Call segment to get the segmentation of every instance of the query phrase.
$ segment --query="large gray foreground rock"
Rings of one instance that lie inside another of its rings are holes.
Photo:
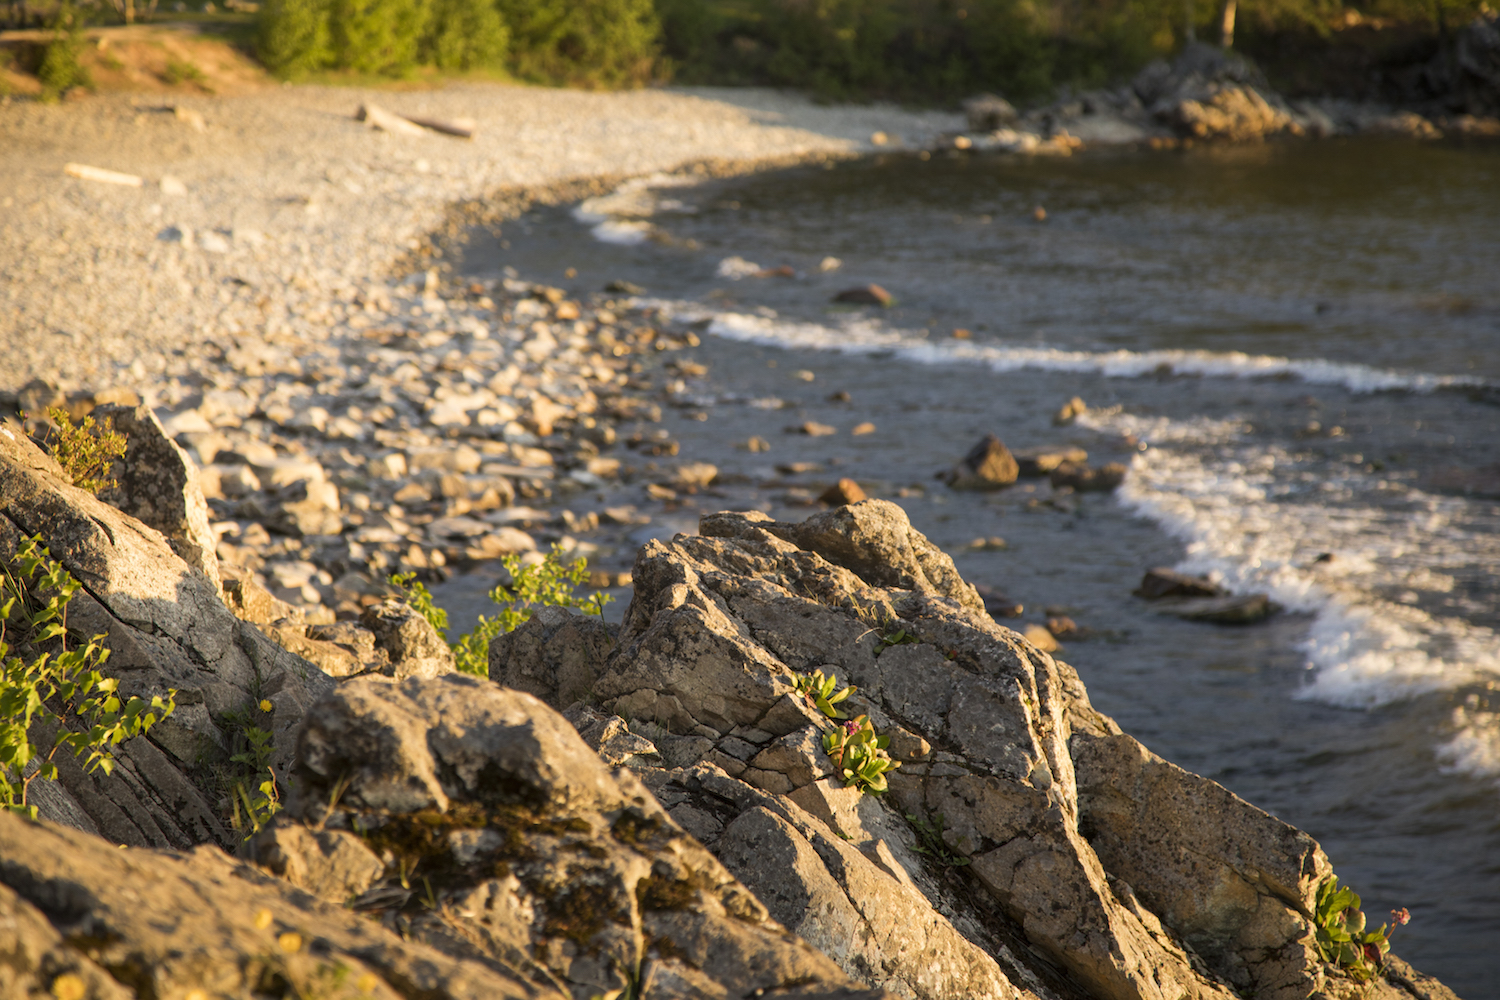
[[[201,569],[216,588],[221,584],[214,537],[210,529],[208,508],[193,460],[168,435],[150,407],[108,404],[94,408],[93,417],[108,422],[126,438],[126,452],[110,469],[116,485],[100,494],[102,499],[162,533],[174,551],[191,566]]]
[[[676,824],[631,773],[609,771],[562,717],[534,698],[475,678],[450,673],[440,678],[357,678],[312,708],[299,737],[292,802],[243,850],[240,862],[209,846],[188,852],[128,849],[62,826],[0,816],[0,996],[99,998],[265,997],[580,1000],[625,994],[643,1000],[721,1000],[764,996],[802,1000],[894,1000],[888,992],[860,988],[824,955],[771,919],[754,895]]]
[[[750,996],[879,998],[884,993],[859,989],[826,956],[789,935],[708,851],[678,826],[631,773],[609,771],[564,718],[533,697],[466,675],[396,681],[375,677],[352,680],[312,709],[298,740],[293,803],[250,847],[262,865],[310,890],[377,916],[386,927],[481,965],[509,970],[516,978],[581,999],[642,986],[647,998],[713,998]]]
[[[142,849],[124,849],[73,829],[0,814],[0,955],[0,995],[7,997],[71,997],[109,1000],[193,997],[290,997],[461,1000],[563,1000],[566,994],[536,985],[504,969],[456,957],[430,945],[405,938],[336,903],[325,901],[206,846],[187,853]]]
[[[40,535],[51,553],[83,586],[68,608],[67,629],[75,642],[101,634],[111,653],[104,671],[120,680],[121,694],[148,698],[176,689],[177,710],[146,737],[121,747],[122,767],[111,779],[86,775],[78,767],[60,763],[62,781],[39,792],[42,816],[98,832],[119,844],[186,847],[207,841],[232,842],[218,821],[219,805],[199,789],[212,785],[204,766],[229,755],[228,719],[253,717],[272,734],[274,767],[283,768],[290,762],[292,734],[313,701],[332,686],[332,680],[308,662],[282,649],[228,610],[207,575],[184,562],[161,533],[67,482],[58,466],[13,424],[0,426],[0,563],[10,563],[22,536]],[[272,704],[269,713],[258,710],[263,700]]]
[[[1332,871],[1316,842],[1209,781],[1157,759],[1091,706],[1075,672],[988,617],[949,559],[911,527],[898,506],[872,500],[829,511],[799,525],[778,523],[759,513],[706,515],[699,536],[647,544],[634,568],[635,594],[612,653],[592,667],[591,696],[658,751],[629,761],[678,823],[701,839],[787,926],[825,950],[852,976],[910,997],[1022,996],[1160,1000],[1249,996],[1284,1000],[1357,995],[1359,986],[1323,967],[1311,945],[1309,918],[1317,883]],[[818,669],[860,686],[848,710],[868,714],[900,763],[886,796],[863,796],[837,779],[820,740],[829,722],[794,693],[795,676]],[[492,648],[492,671],[538,677],[579,647],[549,649],[566,631],[555,623],[527,640]],[[1369,997],[1423,995],[1394,976],[1369,988]]]

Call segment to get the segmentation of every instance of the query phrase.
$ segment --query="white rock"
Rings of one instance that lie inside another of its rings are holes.
[[[184,182],[172,175],[164,175],[159,182],[160,189],[164,195],[173,196],[182,196],[187,194],[187,188]]]
[[[172,415],[161,422],[169,437],[176,437],[183,434],[201,432],[210,432],[214,430],[213,426],[198,409],[188,409]]]
[[[310,488],[313,484],[323,483],[326,478],[323,467],[315,460],[303,458],[288,457],[276,459],[264,464],[256,463],[256,468],[265,483],[273,487],[284,487],[299,482],[307,482]],[[337,502],[330,509],[337,510]]]

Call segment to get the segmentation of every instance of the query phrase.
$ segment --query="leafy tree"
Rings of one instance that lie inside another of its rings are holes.
[[[427,28],[431,12],[428,0],[334,0],[331,27],[335,66],[360,72],[400,76],[409,72],[418,64],[418,46]]]
[[[333,59],[330,29],[331,6],[328,0],[264,0],[258,18],[257,52],[261,61],[274,75],[286,79],[327,67]]]
[[[37,74],[42,85],[44,100],[55,100],[63,93],[75,87],[92,87],[92,77],[79,60],[82,44],[83,17],[71,0],[65,0],[59,6],[52,20],[53,37],[46,46]]]
[[[432,0],[433,5],[429,28],[420,48],[421,62],[444,69],[465,70],[503,65],[509,48],[509,32],[493,0]]]
[[[659,54],[660,23],[651,0],[499,0],[500,10],[510,30],[513,71],[522,78],[554,84],[587,87],[625,87],[642,85],[652,79]]]

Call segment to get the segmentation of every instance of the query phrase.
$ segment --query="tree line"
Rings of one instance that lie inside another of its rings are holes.
[[[706,84],[759,84],[800,88],[828,98],[885,98],[922,101],[945,100],[990,89],[1023,99],[1049,93],[1062,84],[1088,88],[1121,78],[1192,39],[1232,45],[1237,27],[1250,34],[1292,30],[1325,37],[1342,24],[1381,18],[1442,34],[1484,10],[1484,0],[1367,0],[1355,11],[1340,0],[266,0],[261,12],[260,57],[273,72],[288,78],[327,68],[400,76],[424,64],[446,70],[494,69],[523,80],[571,86],[620,87],[667,81]]]

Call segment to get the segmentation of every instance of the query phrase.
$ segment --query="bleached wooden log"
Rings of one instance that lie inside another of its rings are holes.
[[[361,105],[355,120],[363,121],[372,127],[397,134],[414,135],[423,135],[424,131],[421,127],[400,116],[385,110],[374,104]]]
[[[132,187],[142,187],[142,178],[138,176],[71,162],[64,165],[64,174],[77,178]]]
[[[403,116],[407,120],[425,128],[446,134],[467,139],[472,137],[476,128],[476,124],[472,119],[462,118],[446,120],[415,116]]]

